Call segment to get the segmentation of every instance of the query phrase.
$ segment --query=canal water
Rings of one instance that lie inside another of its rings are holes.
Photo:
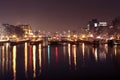
[[[78,45],[67,43],[60,45],[52,45],[44,46],[41,44],[35,45],[31,45],[28,43],[20,44],[12,46],[11,47],[9,43],[3,44],[5,45],[0,46],[0,80],[72,80],[78,80],[83,79],[81,80],[90,79],[111,79],[115,80],[120,78],[119,76],[120,72],[120,46],[117,45],[111,46],[110,47],[106,44],[101,45],[97,46],[85,44],[86,43],[81,43]]]

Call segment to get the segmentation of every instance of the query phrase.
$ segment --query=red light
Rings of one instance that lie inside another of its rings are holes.
[[[55,48],[56,56],[56,62],[58,62],[58,47]]]
[[[32,60],[33,62],[32,57],[33,57],[32,52],[32,46],[30,44],[30,69],[32,69],[32,63],[33,65]]]

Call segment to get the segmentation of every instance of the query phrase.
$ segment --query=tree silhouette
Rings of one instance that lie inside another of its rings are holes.
[[[23,37],[24,33],[23,29],[20,27],[8,24],[2,24],[2,30],[1,28],[2,32],[3,33],[5,33],[3,34],[9,36],[16,35],[18,37]]]

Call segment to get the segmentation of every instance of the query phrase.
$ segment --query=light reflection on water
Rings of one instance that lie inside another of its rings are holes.
[[[13,63],[12,61],[13,65],[12,63],[13,67],[13,74],[14,80],[16,80],[16,46],[13,46]]]
[[[8,54],[9,43],[6,43],[6,71],[8,71],[8,60],[9,62],[8,57],[9,52]]]
[[[29,43],[25,43],[21,45],[18,45],[10,46],[9,42],[4,45],[0,46],[0,78],[5,79],[9,79],[16,80],[18,76],[19,76],[22,74],[23,79],[40,79],[45,77],[45,76],[49,77],[50,75],[51,74],[56,75],[60,75],[57,73],[63,73],[63,75],[70,75],[74,74],[77,76],[85,76],[95,74],[90,72],[94,72],[99,74],[100,73],[99,68],[102,69],[106,69],[106,72],[102,71],[105,73],[103,74],[112,75],[118,75],[117,71],[115,71],[120,69],[117,67],[111,67],[115,65],[116,66],[120,66],[120,46],[116,46],[110,47],[107,45],[100,45],[97,47],[92,46],[94,45],[88,45],[84,43],[82,43],[78,45],[69,43],[64,45],[49,45],[45,47],[42,46],[42,44],[34,45],[30,45]],[[83,68],[89,67],[86,69],[91,70],[86,73],[85,72]],[[20,61],[24,61],[20,64],[17,64],[17,59],[19,62],[19,59],[21,59]],[[20,52],[22,51],[18,48],[16,47],[24,47],[22,50],[23,53]],[[21,58],[18,59],[19,56],[18,55],[23,55],[23,57],[21,56]],[[54,70],[55,68],[56,72],[52,71],[51,73],[50,70]],[[16,66],[23,66],[23,69],[19,67]],[[21,72],[17,72],[20,68],[21,70]],[[71,70],[75,70],[76,71],[75,73]],[[68,71],[69,73],[63,69],[67,70],[68,69]],[[23,71],[25,73],[22,73],[22,69]],[[61,68],[64,66],[64,69]],[[111,73],[109,73],[110,71],[111,69]],[[84,66],[81,65],[84,64]],[[70,69],[67,68],[71,68],[70,67],[72,68]],[[60,66],[55,66],[58,65]],[[117,68],[119,69],[114,69]],[[104,66],[103,64],[104,62]],[[93,67],[94,65],[94,69]],[[12,68],[12,72],[11,70]],[[113,74],[112,72],[113,70]],[[18,53],[19,52],[21,53]],[[100,66],[97,66],[98,65]],[[70,70],[70,73],[69,71]],[[94,71],[91,71],[92,70]]]
[[[33,45],[33,72],[34,70],[33,76],[36,77],[36,47],[37,46]]]
[[[96,47],[94,50],[95,61],[96,60],[97,62],[98,58],[98,51]]]
[[[72,51],[74,63],[75,68],[76,70],[76,64],[77,66],[76,59],[76,45],[72,45]]]
[[[24,60],[25,58],[25,63],[24,61],[25,65],[25,75],[27,78],[27,73],[28,67],[27,69],[28,65],[28,45],[29,44],[25,43],[24,52],[25,56]]]
[[[42,49],[41,51],[42,47],[41,49],[41,44],[39,44],[39,61],[40,73],[42,73]],[[50,57],[50,56],[49,55],[49,57]]]
[[[2,57],[1,55],[2,59],[2,72],[4,75],[5,65],[5,57],[4,50],[4,46],[2,46]]]
[[[55,51],[56,59],[56,64],[58,61],[58,47],[55,47]]]
[[[48,45],[48,64],[50,64],[50,45]]]
[[[83,58],[84,60],[85,50],[85,45],[86,44],[82,43],[82,50]]]
[[[115,57],[117,54],[117,44],[116,46],[115,44],[114,49]]]
[[[69,62],[69,67],[71,64],[71,47],[70,49],[71,46],[69,42],[68,46],[68,50]]]

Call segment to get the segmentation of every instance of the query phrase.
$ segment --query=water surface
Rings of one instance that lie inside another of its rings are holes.
[[[42,80],[52,80],[50,79],[56,80],[60,79],[63,80],[67,80],[74,79],[72,80],[81,79],[117,79],[119,78],[120,68],[120,46],[115,45],[111,47],[110,47],[106,44],[97,46],[97,47],[83,43],[78,44],[80,45],[72,44],[68,43],[60,45],[52,45],[44,46],[41,44],[35,45],[31,45],[28,43],[20,44],[12,46],[8,43],[4,44],[5,45],[0,46],[0,80]]]

